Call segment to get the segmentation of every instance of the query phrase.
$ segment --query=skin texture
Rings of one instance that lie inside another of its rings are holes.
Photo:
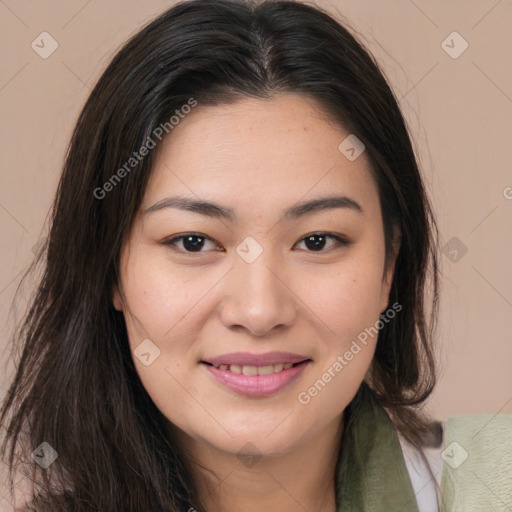
[[[359,334],[379,320],[379,314],[387,310],[395,259],[385,273],[384,232],[377,188],[369,172],[365,152],[351,163],[337,147],[350,133],[324,117],[313,99],[294,94],[282,94],[270,100],[245,99],[227,106],[198,106],[175,127],[162,145],[138,215],[121,255],[122,298],[117,288],[113,292],[114,307],[124,312],[132,351],[147,338],[160,349],[160,355],[148,366],[133,358],[144,387],[169,423],[169,434],[184,446],[192,459],[211,468],[217,477],[194,465],[194,475],[207,511],[305,510],[323,512],[335,512],[334,471],[342,432],[341,421],[344,409],[353,398],[370,365],[378,337],[369,337],[367,344],[308,404],[299,403],[298,394],[308,390],[350,347]],[[272,397],[249,398],[237,394],[217,382],[199,361],[213,356],[241,351],[259,354],[274,350],[298,353],[313,360],[298,379]],[[168,208],[143,215],[144,211],[165,197],[178,194],[189,198],[213,201],[234,209],[237,220],[214,219],[192,212]],[[320,211],[296,219],[280,220],[283,209],[302,201],[336,194],[346,195],[362,205],[363,214],[345,207]],[[187,253],[182,240],[171,246],[162,241],[192,232],[208,237],[200,253]],[[247,263],[235,250],[250,235],[264,250],[252,263]],[[344,248],[328,237],[323,248],[304,242],[306,235],[327,232],[346,237],[352,243]],[[260,456],[255,464],[245,463],[240,454]]]

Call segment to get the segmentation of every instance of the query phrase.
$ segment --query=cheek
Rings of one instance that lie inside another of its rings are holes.
[[[170,266],[163,262],[155,262],[140,255],[130,268],[123,281],[129,308],[125,316],[130,347],[132,351],[135,367],[143,386],[159,410],[163,412],[167,417],[171,417],[174,410],[181,410],[187,407],[189,394],[183,392],[184,388],[195,397],[200,391],[193,380],[186,379],[196,362],[190,351],[194,344],[200,324],[196,312],[198,298],[206,293],[206,284],[199,282],[189,281],[185,276],[170,272]],[[158,355],[148,366],[137,357],[136,350],[140,343],[148,338],[158,349]]]
[[[211,286],[203,279],[190,279],[173,271],[169,266],[161,263],[157,264],[147,264],[134,266],[125,282],[126,293],[129,300],[129,310],[136,317],[138,326],[142,326],[145,333],[158,339],[162,339],[176,331],[182,325],[187,322],[197,303],[199,298],[204,295]]]
[[[357,335],[364,329],[375,322],[380,313],[381,291],[382,280],[381,269],[381,262],[371,257],[354,257],[340,264],[337,269],[329,268],[322,272],[318,271],[304,276],[303,280],[296,283],[301,288],[300,297],[304,297],[304,303],[324,324],[326,330],[340,339],[346,340]]]

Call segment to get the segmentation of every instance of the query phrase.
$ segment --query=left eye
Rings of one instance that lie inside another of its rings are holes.
[[[303,238],[300,242],[304,242],[308,248],[313,248],[313,252],[327,252],[323,250],[326,244],[326,240],[329,239],[333,240],[331,247],[347,246],[351,245],[349,241],[337,235],[326,233],[314,233]]]
[[[180,252],[189,253],[200,253],[206,251],[200,251],[204,247],[206,242],[212,243],[216,251],[222,252],[211,239],[203,235],[196,233],[191,233],[173,238],[163,242],[164,245],[174,246],[179,248]],[[308,235],[299,241],[299,244],[303,242],[305,243],[310,252],[326,252],[325,247],[327,239],[331,239],[332,243],[330,248],[337,247],[349,246],[351,242],[337,235],[319,232]],[[181,248],[178,246],[181,242]]]

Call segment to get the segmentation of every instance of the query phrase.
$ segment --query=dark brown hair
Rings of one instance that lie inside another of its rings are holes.
[[[91,93],[76,123],[51,213],[49,236],[32,268],[41,263],[43,272],[27,313],[12,342],[14,351],[21,350],[15,376],[1,409],[0,422],[7,435],[1,451],[12,470],[27,465],[37,486],[34,510],[71,511],[185,511],[198,505],[186,457],[166,434],[163,418],[141,383],[132,360],[123,315],[112,306],[112,288],[119,283],[119,256],[142,200],[157,152],[151,151],[101,198],[96,194],[144,143],[153,132],[193,97],[201,106],[229,103],[245,97],[271,98],[280,93],[292,92],[317,101],[326,115],[363,141],[378,190],[384,222],[387,262],[392,254],[394,225],[400,229],[401,240],[389,302],[401,304],[403,310],[381,328],[369,379],[372,390],[391,415],[398,430],[412,443],[421,447],[430,429],[420,407],[435,386],[435,363],[432,346],[438,307],[438,233],[406,125],[395,97],[373,57],[349,30],[320,8],[293,1],[193,0],[174,5],[133,36],[113,58]],[[59,455],[47,471],[40,468],[28,455],[45,440]],[[432,285],[430,316],[426,311],[428,276]],[[70,492],[59,496],[54,482]]]

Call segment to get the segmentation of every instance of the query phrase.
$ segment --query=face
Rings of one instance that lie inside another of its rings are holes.
[[[225,453],[236,454],[249,441],[262,454],[286,453],[318,435],[340,418],[368,371],[378,337],[372,331],[363,344],[361,334],[378,322],[380,313],[386,311],[394,262],[385,270],[384,233],[377,188],[370,174],[365,153],[351,161],[338,147],[350,133],[324,118],[313,100],[289,93],[270,100],[247,99],[227,106],[198,106],[175,127],[161,147],[137,217],[121,255],[121,295],[116,287],[113,297],[116,309],[123,311],[137,371],[149,395],[171,425],[195,442],[204,443]],[[177,196],[190,201],[215,203],[218,207],[182,208],[178,202],[165,199]],[[277,355],[272,359],[235,359],[234,352],[248,356],[268,356],[273,351],[295,355]],[[224,361],[234,366],[215,368],[207,363]],[[315,200],[337,197],[330,202],[298,206]]]

